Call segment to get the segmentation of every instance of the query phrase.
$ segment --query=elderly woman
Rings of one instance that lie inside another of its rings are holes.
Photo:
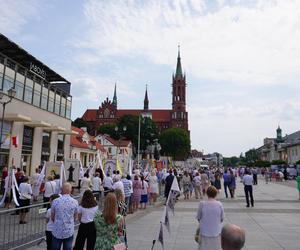
[[[224,209],[222,204],[218,201],[215,198],[218,192],[216,188],[212,186],[208,186],[207,192],[208,200],[206,201],[201,201],[199,204],[198,210],[196,218],[199,221],[199,225],[201,237],[201,242],[199,245],[198,250],[217,250],[221,249],[220,240],[220,235],[223,221],[224,217]]]

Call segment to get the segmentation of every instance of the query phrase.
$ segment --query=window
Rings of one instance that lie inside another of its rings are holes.
[[[35,81],[34,88],[33,104],[33,105],[38,107],[40,106],[41,90],[41,85],[36,82]]]
[[[63,117],[65,117],[66,111],[66,98],[65,97],[61,97],[61,102],[60,111],[60,115]]]
[[[58,160],[63,160],[64,156],[64,135],[62,134],[58,134],[57,139],[58,139],[57,150],[57,160],[60,161]]]
[[[9,89],[13,88],[14,85],[13,80],[14,82],[13,78],[9,77],[10,76],[5,76],[4,79],[3,92],[6,93],[7,93]]]
[[[50,90],[49,93],[48,107],[48,111],[53,112],[54,108],[54,100],[55,94],[54,92]]]
[[[68,97],[66,111],[66,118],[70,119],[71,117],[71,105],[72,101],[71,103],[71,97]]]
[[[54,110],[55,114],[59,115],[60,113],[60,102],[61,96],[57,93],[56,92],[55,99],[55,109]]]
[[[47,110],[48,94],[48,88],[44,87],[42,89],[41,107],[41,108]]]
[[[24,96],[24,101],[28,103],[32,103],[32,99],[33,87],[33,81],[31,79],[27,78],[26,81]]]
[[[111,148],[109,146],[108,151],[110,155],[111,153]]]
[[[104,118],[109,118],[110,116],[110,112],[108,108],[107,107],[104,111]]]

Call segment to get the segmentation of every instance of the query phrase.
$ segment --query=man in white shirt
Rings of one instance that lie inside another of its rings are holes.
[[[249,170],[246,170],[244,175],[243,178],[244,189],[245,193],[247,206],[245,207],[249,207],[250,206],[249,201],[249,194],[252,208],[254,206],[253,191],[252,185],[253,183],[253,178],[250,173]]]
[[[125,198],[124,186],[122,182],[122,181],[117,179],[114,183],[113,186],[113,190],[120,189],[122,192]]]
[[[113,180],[110,176],[110,173],[108,172],[106,177],[105,177],[103,181],[104,193],[105,197],[109,191],[110,190],[114,189],[113,188]]]
[[[101,189],[101,184],[102,184],[101,180],[99,176],[100,175],[97,171],[95,174],[95,175],[92,180],[92,188],[93,192],[97,199],[98,201],[100,198],[101,192],[100,187]]]
[[[55,180],[54,182],[52,176],[48,176],[47,180],[45,184],[45,189],[44,193],[43,202],[45,203],[50,201],[50,196],[54,194],[55,194],[56,184]],[[50,208],[50,203],[46,204],[48,205],[44,205],[44,207]]]
[[[197,171],[195,178],[194,176],[193,180],[195,187],[195,198],[198,199],[199,199],[199,195],[201,200],[202,198],[201,182],[201,178],[198,172]]]

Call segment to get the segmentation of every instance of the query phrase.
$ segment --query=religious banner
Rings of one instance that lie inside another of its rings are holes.
[[[64,163],[64,167],[66,175],[66,181],[70,183],[73,187],[77,187],[79,186],[80,168],[80,161],[77,159],[65,159]]]
[[[113,176],[113,171],[116,170],[116,160],[105,160],[104,163],[104,170],[105,174],[110,173],[110,176]]]
[[[61,173],[61,164],[62,166],[61,162],[46,162],[45,169],[45,176],[46,180],[50,175],[53,179],[56,175],[60,175]]]

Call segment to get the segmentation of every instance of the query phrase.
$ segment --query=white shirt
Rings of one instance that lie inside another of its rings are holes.
[[[95,177],[93,177],[92,182],[92,187],[93,191],[100,191],[101,181],[101,179],[97,176]]]
[[[196,186],[200,186],[201,184],[201,177],[199,176],[195,176],[193,180],[194,180]]]
[[[48,220],[46,227],[46,231],[51,231],[52,233],[53,226],[53,222],[51,218],[51,208],[49,208],[46,213],[46,214],[45,218]]]
[[[103,186],[107,188],[112,189],[113,183],[113,181],[111,177],[110,176],[106,176],[103,181]]]
[[[26,183],[21,183],[19,187],[20,199],[27,199],[29,198],[25,196],[32,195],[32,189],[30,184]]]
[[[144,195],[148,194],[148,183],[145,181],[144,180],[142,184],[141,195]]]
[[[55,181],[47,181],[45,184],[44,198],[45,197],[47,197],[48,198],[55,193],[56,183]]]
[[[124,190],[124,185],[123,184],[120,180],[116,182],[113,184],[113,189],[115,190],[116,189],[120,189],[122,191],[123,195],[125,195]]]
[[[84,223],[88,223],[93,221],[95,213],[98,209],[98,206],[97,206],[90,208],[85,208],[81,206],[79,206],[78,213],[81,214],[81,221],[79,222]]]
[[[55,188],[55,194],[60,194],[61,192],[60,184],[60,180],[59,179],[55,179],[54,182],[56,183]]]
[[[244,185],[252,185],[253,183],[253,177],[250,175],[247,174],[243,176],[243,181]]]

